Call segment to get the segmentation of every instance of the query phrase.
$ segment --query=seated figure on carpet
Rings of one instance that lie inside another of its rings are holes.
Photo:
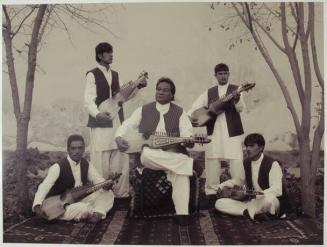
[[[182,108],[171,102],[174,98],[176,89],[172,80],[168,78],[160,78],[156,85],[155,101],[138,108],[118,129],[115,135],[118,148],[122,151],[127,151],[132,146],[131,135],[141,133],[146,139],[155,132],[161,132],[163,136],[171,135],[178,137],[190,137],[192,134],[192,126],[188,117]],[[168,149],[156,149],[146,146],[142,148],[140,160],[144,167],[154,170],[163,170],[167,175],[167,179],[172,183],[172,198],[175,207],[177,223],[181,225],[188,224],[190,192],[190,178],[193,174],[193,159],[188,156],[186,150],[185,146],[193,147],[193,142],[186,142],[186,143],[175,145],[170,145]],[[201,173],[200,166],[194,165],[195,171]]]
[[[32,209],[38,216],[48,220],[54,219],[67,220],[74,220],[78,221],[82,219],[88,219],[90,222],[95,223],[105,218],[108,211],[112,208],[114,200],[114,195],[111,189],[113,184],[112,181],[107,181],[102,177],[98,173],[94,166],[82,157],[85,150],[85,145],[83,137],[79,135],[70,135],[67,141],[67,146],[68,156],[54,164],[49,168],[47,176],[39,186],[35,196]],[[88,192],[88,195],[84,194],[84,197],[78,190],[80,200],[74,195],[72,199],[70,195],[59,197],[66,194],[64,193],[77,187],[75,190],[86,188],[88,181],[97,184],[101,183],[103,186],[95,185],[99,188],[94,192]]]
[[[263,136],[256,133],[248,135],[244,141],[246,147],[247,157],[243,162],[243,168],[238,170],[238,175],[235,177],[220,184],[217,194],[218,199],[215,204],[215,208],[220,212],[232,215],[243,215],[253,220],[257,217],[262,216],[266,217],[271,216],[284,217],[285,204],[286,196],[282,180],[283,178],[283,174],[279,162],[268,156],[262,153],[266,144]]]

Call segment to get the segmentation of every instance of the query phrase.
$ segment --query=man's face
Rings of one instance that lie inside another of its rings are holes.
[[[263,146],[259,146],[258,144],[250,144],[252,145],[247,145],[246,148],[247,158],[251,159],[252,160],[257,160],[260,156],[263,151]]]
[[[68,153],[71,159],[78,163],[81,159],[84,153],[85,147],[85,146],[83,142],[79,140],[75,141],[72,141],[69,147],[68,148]]]
[[[156,90],[156,101],[160,103],[160,104],[164,104],[168,103],[172,100],[173,96],[172,92],[171,91],[171,85],[169,83],[165,82],[160,82],[157,87]]]
[[[98,56],[100,60],[101,63],[108,64],[108,65],[112,63],[113,59],[113,53],[111,52],[103,52],[102,54],[98,54]]]
[[[217,80],[220,85],[224,85],[228,83],[229,75],[229,71],[218,71],[215,76]]]

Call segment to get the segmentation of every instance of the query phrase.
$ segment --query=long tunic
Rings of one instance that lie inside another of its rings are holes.
[[[248,209],[250,217],[253,219],[255,214],[269,212],[272,214],[276,214],[279,209],[280,204],[277,198],[282,195],[282,178],[283,174],[278,162],[274,161],[272,165],[271,169],[269,173],[269,188],[264,190],[259,186],[258,181],[259,172],[260,168],[264,155],[262,154],[258,160],[251,162],[252,178],[253,187],[257,191],[262,191],[265,195],[259,195],[254,199],[245,202],[239,201],[232,199],[226,198],[218,199],[215,205],[216,209],[220,211],[228,214],[237,215],[242,215],[244,210]],[[219,185],[220,188],[227,187],[231,188],[236,185],[241,186],[246,184],[245,179],[245,173],[243,168],[238,170],[238,174],[234,178],[230,179]]]
[[[177,174],[191,176],[192,174],[192,168],[193,160],[189,157],[184,154],[168,152],[160,149],[152,149],[145,147],[143,151],[150,155],[154,159],[156,163],[160,164],[160,165],[163,170],[169,170]],[[118,129],[115,135],[116,137],[120,136],[128,139],[129,136],[133,136],[133,133],[138,133],[139,127],[141,121],[142,115],[142,107],[138,107],[134,112],[129,119],[125,120],[121,126]],[[192,134],[192,126],[189,119],[184,111],[179,120],[179,128],[181,137],[190,137]],[[168,112],[170,104],[162,105],[156,102],[156,108],[160,114],[160,119],[156,129],[157,132],[165,133],[166,131],[164,119],[164,114]],[[149,116],[149,121],[151,121],[151,116]]]
[[[209,144],[205,145],[206,151],[206,158],[209,159],[243,159],[242,143],[243,135],[236,136],[231,138],[228,133],[226,117],[225,113],[221,113],[217,118],[214,127],[213,135],[209,137],[213,140]],[[193,104],[191,108],[188,112],[189,117],[192,113],[192,112],[202,107],[208,106],[208,90],[201,94]],[[219,98],[225,95],[228,87],[228,84],[224,85],[218,85]],[[236,105],[235,104],[237,111],[241,112],[244,107],[244,103],[242,97]]]
[[[152,149],[148,147],[144,147],[141,156],[141,162],[146,167],[155,170],[163,170],[167,173],[167,178],[172,184],[173,191],[172,192],[172,199],[174,203],[176,214],[181,215],[188,215],[188,208],[190,193],[190,187],[189,176],[192,176],[193,172],[193,159],[184,154],[172,152],[164,151],[161,149]],[[126,139],[134,133],[138,132],[142,116],[142,107],[139,107],[132,115],[129,119],[125,120],[121,126],[117,129],[116,136],[125,137]],[[192,126],[187,114],[183,112],[179,119],[179,128],[180,136],[185,137],[191,136],[192,132]],[[164,115],[169,111],[170,103],[163,105],[156,103],[156,108],[160,115],[160,119],[156,129],[157,132],[166,132],[166,128],[164,119]],[[151,116],[149,116],[148,121],[152,121]]]
[[[101,190],[98,191],[91,194],[83,199],[79,202],[74,203],[67,206],[65,214],[60,217],[60,219],[67,220],[71,220],[73,219],[78,220],[86,217],[89,213],[98,212],[102,213],[104,218],[108,211],[112,208],[114,200],[114,196],[112,191]],[[49,168],[47,176],[39,186],[35,196],[32,208],[32,211],[36,205],[41,205],[44,200],[54,184],[59,177],[60,171],[60,167],[58,163],[55,163]],[[68,154],[67,159],[69,163],[75,183],[74,182],[74,187],[81,186],[82,184],[80,165],[71,159]],[[87,176],[88,180],[96,184],[106,180],[102,177],[101,177],[93,165],[89,162],[88,172]]]
[[[117,129],[120,125],[120,121],[117,115],[113,120],[113,128],[91,128],[91,140],[94,147],[96,151],[103,151],[117,149],[117,146],[114,140],[114,135]],[[97,96],[96,91],[95,77],[94,77],[93,73],[88,73],[86,77],[86,84],[84,98],[85,102],[85,106],[88,110],[89,114],[94,117],[99,113],[98,106],[94,103]],[[111,69],[107,70],[103,65],[96,66],[102,71],[109,85],[110,89],[112,81]]]

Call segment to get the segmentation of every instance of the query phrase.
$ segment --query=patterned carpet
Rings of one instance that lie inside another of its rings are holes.
[[[152,219],[147,220],[126,218],[128,211],[117,207],[109,213],[106,219],[101,222],[94,224],[83,222],[76,223],[55,221],[50,223],[33,217],[25,220],[12,226],[4,231],[3,241],[6,243],[43,243],[88,244],[111,244],[156,245],[210,245],[251,244],[255,245],[268,244],[302,244],[321,245],[323,242],[323,227],[316,222],[310,219],[300,218],[293,220],[279,220],[263,222],[252,222],[247,219],[240,217],[234,217],[218,214],[214,209],[206,210],[200,210],[200,215],[194,216],[190,225],[183,227],[176,225],[172,217]]]
[[[130,207],[130,201],[126,200],[116,200],[113,208],[108,214],[106,219],[96,224],[81,222],[76,223],[60,221],[47,222],[41,219],[34,217],[16,223],[8,227],[8,223],[4,221],[3,243],[36,243],[91,244],[119,244],[123,245],[127,244],[140,245],[232,245],[270,245],[274,244],[283,245],[302,244],[319,245],[323,245],[323,226],[320,221],[306,218],[302,218],[266,221],[262,222],[253,222],[243,217],[235,217],[219,214],[213,207],[215,201],[210,201],[205,196],[203,192],[204,181],[201,178],[200,185],[202,189],[200,195],[200,212],[192,217],[192,223],[188,226],[182,227],[177,225],[172,217],[166,217],[151,219],[143,219],[127,218]]]

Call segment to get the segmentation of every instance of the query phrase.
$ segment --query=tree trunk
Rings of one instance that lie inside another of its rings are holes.
[[[30,211],[30,207],[26,203],[29,199],[28,195],[27,172],[27,162],[26,158],[27,148],[28,128],[29,124],[29,119],[27,119],[22,116],[17,120],[17,125],[16,148],[16,165],[15,169],[17,172],[16,195],[18,195],[18,204],[17,211],[18,215],[24,214],[25,215]]]
[[[301,143],[299,143],[300,159],[301,182],[301,193],[302,211],[305,215],[310,217],[314,217],[316,216],[315,193],[315,183],[316,171],[312,171],[311,166],[311,160],[310,143],[309,139],[306,139],[301,141]]]

